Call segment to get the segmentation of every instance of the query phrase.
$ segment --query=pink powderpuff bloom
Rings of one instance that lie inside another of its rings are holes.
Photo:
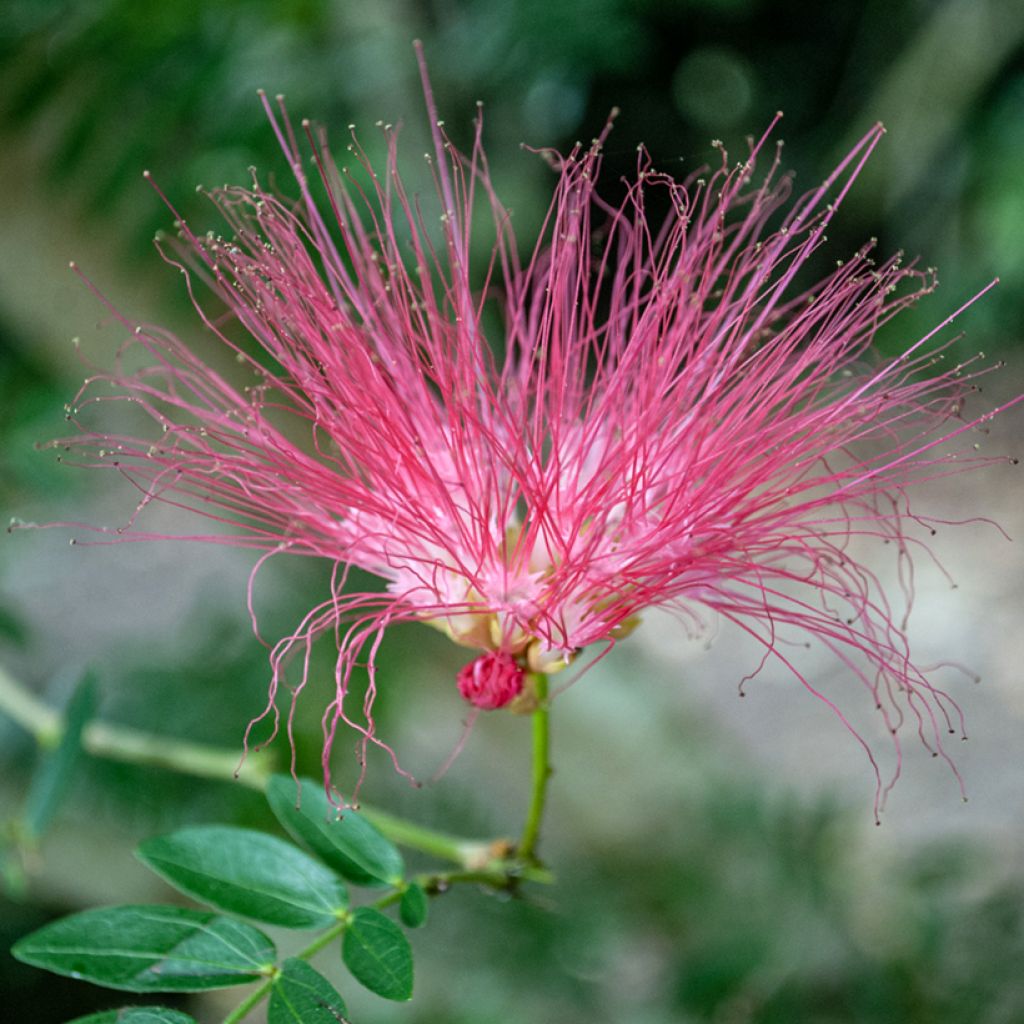
[[[434,149],[428,159],[441,206],[439,229],[399,176],[396,129],[383,125],[387,162],[376,171],[352,131],[346,167],[333,162],[323,132],[303,122],[302,145],[281,101],[263,104],[297,180],[300,199],[289,203],[258,183],[209,194],[229,226],[226,235],[196,234],[182,222],[177,245],[158,245],[166,260],[210,287],[231,316],[195,303],[207,331],[232,353],[251,383],[242,387],[168,332],[122,320],[133,332],[112,373],[96,372],[68,409],[80,434],[55,443],[79,453],[81,464],[110,467],[142,492],[135,515],[115,533],[121,539],[154,537],[135,528],[138,514],[153,500],[184,507],[235,529],[191,538],[263,550],[255,571],[276,551],[322,558],[334,566],[330,591],[271,652],[270,717],[289,662],[299,656],[292,704],[307,683],[311,643],[323,633],[336,635],[335,695],[323,714],[325,771],[339,721],[359,731],[363,766],[368,743],[386,746],[374,729],[375,655],[391,623],[427,622],[479,654],[458,674],[458,691],[476,708],[529,706],[530,674],[556,672],[594,644],[600,657],[654,605],[672,609],[688,629],[703,629],[707,611],[738,626],[814,694],[830,705],[871,758],[880,797],[899,773],[901,736],[909,727],[936,756],[947,758],[942,737],[961,726],[958,705],[911,660],[902,624],[874,571],[858,559],[864,537],[893,543],[908,599],[911,555],[926,552],[931,522],[911,509],[910,491],[926,481],[1007,460],[978,454],[973,440],[982,420],[964,418],[964,399],[987,370],[974,361],[946,368],[939,333],[955,315],[888,362],[870,353],[876,331],[933,287],[933,277],[892,257],[875,262],[868,244],[808,287],[806,270],[833,216],[884,131],[873,126],[821,186],[790,203],[791,183],[762,137],[735,166],[721,148],[718,166],[681,182],[656,169],[642,148],[622,202],[610,206],[597,191],[604,138],[547,157],[558,175],[540,238],[522,250],[490,179],[479,114],[470,152],[457,152],[443,130],[419,52]],[[871,749],[837,705],[802,674],[781,638],[796,631],[824,645],[865,692],[896,744],[895,769],[884,777]],[[156,423],[151,438],[96,431],[80,419],[87,405],[129,401]],[[481,207],[493,224],[494,244],[481,266],[471,266],[471,241]],[[351,565],[380,577],[384,589],[353,592],[345,587]],[[356,664],[368,668],[369,687],[360,700],[350,694]],[[501,341],[486,337],[491,307],[501,311]]]

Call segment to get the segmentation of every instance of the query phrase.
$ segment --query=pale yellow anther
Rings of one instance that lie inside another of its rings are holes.
[[[624,620],[610,630],[610,635],[613,639],[618,640],[624,639],[632,634],[642,621],[640,615],[633,615]]]

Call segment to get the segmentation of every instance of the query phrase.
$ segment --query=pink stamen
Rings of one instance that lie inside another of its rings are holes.
[[[764,649],[758,671],[776,663],[828,706],[868,751],[881,801],[902,765],[901,731],[909,727],[940,758],[948,721],[959,722],[959,706],[911,658],[903,628],[914,590],[912,554],[931,556],[930,521],[909,505],[916,487],[944,476],[1007,463],[1006,456],[979,454],[972,443],[993,413],[965,417],[964,401],[988,370],[978,357],[953,366],[949,340],[936,337],[987,288],[887,363],[869,355],[877,329],[934,289],[933,276],[863,247],[802,292],[793,289],[825,242],[824,231],[883,133],[872,126],[822,185],[787,207],[791,185],[762,136],[739,165],[722,160],[702,178],[675,181],[642,152],[622,203],[612,207],[597,194],[605,133],[563,157],[545,152],[558,174],[546,222],[523,256],[490,177],[478,118],[471,153],[460,154],[445,135],[417,47],[435,152],[430,162],[442,224],[401,183],[395,129],[385,128],[385,165],[376,171],[352,132],[350,169],[334,164],[323,131],[294,132],[283,103],[263,105],[297,179],[300,203],[288,204],[258,185],[211,192],[227,226],[224,237],[192,232],[160,252],[184,277],[211,344],[225,346],[239,362],[237,375],[218,372],[175,336],[111,312],[131,334],[110,372],[94,371],[67,410],[76,435],[52,443],[83,465],[113,469],[137,490],[137,501],[122,525],[98,531],[117,541],[155,538],[136,524],[153,502],[164,502],[234,528],[191,537],[258,550],[326,559],[335,569],[330,591],[270,653],[271,691],[262,719],[276,732],[282,684],[296,700],[308,683],[313,642],[332,633],[337,646],[333,698],[324,713],[325,771],[339,722],[356,730],[362,773],[370,746],[395,754],[376,734],[374,659],[387,627],[399,621],[429,621],[484,649],[458,676],[459,692],[478,709],[504,707],[521,691],[524,650],[556,663],[593,644],[611,648],[620,628],[652,605],[672,608],[689,630],[703,629],[706,609],[746,630]],[[892,738],[894,767],[885,771],[847,713],[844,694],[815,688],[783,651],[795,639],[823,644],[874,708]],[[893,544],[902,607],[895,608],[863,553],[864,539]],[[151,435],[110,433],[101,425],[107,402],[126,402],[153,422]],[[481,212],[493,223],[493,247],[474,273],[469,267]],[[379,576],[386,590],[344,591],[349,565]],[[505,322],[500,347],[484,338],[494,302]],[[353,672],[366,667],[371,685],[358,699],[351,694]],[[123,366],[130,347],[149,357],[141,370]],[[306,180],[302,141],[313,151],[314,181]],[[207,312],[197,292],[203,281],[218,299]],[[656,223],[648,210],[652,195],[669,214]],[[242,330],[226,329],[225,307]]]

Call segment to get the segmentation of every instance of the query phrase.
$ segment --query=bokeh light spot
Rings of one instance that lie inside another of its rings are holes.
[[[681,61],[674,75],[672,88],[674,101],[678,110],[687,120],[710,130],[717,130],[734,125],[745,117],[753,99],[755,84],[755,74],[748,62],[738,52],[728,49],[709,47],[694,50]]]

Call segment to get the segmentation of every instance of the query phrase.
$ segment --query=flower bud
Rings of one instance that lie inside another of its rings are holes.
[[[457,685],[460,693],[466,701],[481,709],[492,710],[506,706],[522,692],[524,684],[524,670],[510,654],[487,651],[461,669],[457,676]]]

